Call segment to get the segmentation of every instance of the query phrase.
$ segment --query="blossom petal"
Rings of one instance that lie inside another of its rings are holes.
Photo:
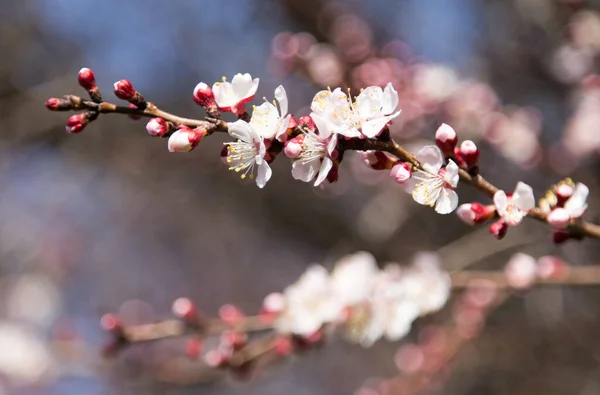
[[[442,190],[441,181],[438,177],[423,181],[415,185],[412,195],[414,200],[418,203],[424,205],[433,205],[438,199]]]
[[[389,82],[384,89],[383,93],[382,106],[382,113],[386,115],[392,113],[398,106],[399,102],[398,93],[394,88],[391,82]]]
[[[518,182],[518,183],[512,196],[512,199],[516,207],[522,210],[526,211],[530,210],[536,206],[534,195],[532,187],[522,182]]]
[[[317,186],[321,184],[326,178],[329,172],[333,166],[333,163],[331,159],[327,157],[324,157],[322,161],[321,165],[319,169],[319,174],[316,181],[315,182],[314,186]]]
[[[257,90],[259,82],[259,78],[254,79],[254,81],[249,73],[242,74],[238,73],[233,77],[231,85],[238,101],[247,101],[252,98],[255,94]]]
[[[443,188],[436,202],[435,211],[440,214],[448,214],[454,211],[458,204],[458,197],[457,193],[453,190],[448,188]]]
[[[396,341],[406,336],[410,331],[412,323],[419,315],[419,307],[414,303],[406,301],[402,301],[394,306],[391,312],[391,316],[386,325],[386,337],[391,341]]]
[[[327,119],[322,117],[318,114],[314,112],[310,114],[310,116],[313,120],[319,132],[319,136],[324,139],[327,139],[331,134],[333,126],[334,127]]]
[[[212,89],[217,106],[222,109],[230,107],[235,105],[238,101],[235,94],[232,84],[228,82],[218,82],[213,85]]]
[[[291,117],[291,115],[286,115],[281,121],[279,128],[275,137],[278,139],[279,139],[279,137],[286,133],[288,128]]]
[[[372,86],[365,89],[360,93],[356,99],[356,109],[361,118],[364,119],[374,118],[383,115],[381,111],[382,104],[383,98],[383,92],[381,88],[377,86]]]
[[[258,133],[264,138],[269,139],[273,139],[278,131],[279,121],[279,113],[276,107],[272,103],[264,102],[260,106],[256,106],[253,111],[250,123]]]
[[[333,113],[337,108],[343,106],[348,107],[348,99],[346,95],[340,88],[337,88],[332,92],[328,90],[324,90],[319,92],[315,95],[311,104],[311,111],[320,114],[320,115]]]
[[[443,155],[441,151],[437,146],[433,145],[423,147],[416,155],[416,158],[427,172],[437,175],[439,171],[444,163]]]
[[[508,198],[506,194],[503,190],[498,190],[494,195],[493,199],[496,209],[498,213],[501,217],[506,215],[508,204]]]
[[[564,207],[569,213],[572,218],[577,218],[583,215],[586,210],[588,206],[586,202],[587,198],[589,194],[589,188],[585,184],[581,183],[577,183],[574,191],[572,196],[566,202]]]
[[[369,138],[375,137],[385,126],[390,120],[398,116],[401,113],[400,112],[390,115],[381,117],[362,123],[361,130],[363,135]]]
[[[450,159],[447,166],[445,167],[446,171],[444,177],[444,181],[451,185],[452,187],[456,187],[458,183],[459,179],[459,169],[456,163]]]
[[[283,117],[287,115],[288,109],[288,101],[286,92],[282,85],[281,85],[276,88],[274,92],[275,98],[278,101],[280,109],[280,116]]]
[[[335,149],[336,148],[338,139],[336,134],[333,134],[330,138],[330,139],[327,145],[327,153],[331,155],[332,153]]]
[[[307,162],[300,160],[295,161],[292,165],[292,175],[294,179],[300,180],[305,182],[309,182],[313,180],[318,171],[321,164],[319,160],[315,159]]]
[[[259,188],[263,188],[272,176],[272,171],[269,165],[266,161],[264,161],[258,165],[256,180],[256,183]]]
[[[233,137],[240,140],[245,142],[250,143],[255,139],[256,132],[253,131],[251,126],[246,122],[242,120],[239,120],[228,124],[228,133]]]

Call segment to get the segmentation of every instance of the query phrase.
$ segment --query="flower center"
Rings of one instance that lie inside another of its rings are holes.
[[[233,170],[237,173],[243,172],[240,176],[243,180],[248,175],[250,179],[254,179],[254,169],[256,162],[256,157],[259,151],[259,143],[249,143],[238,140],[237,142],[227,143],[229,154],[227,157],[227,161],[230,165],[229,170]]]

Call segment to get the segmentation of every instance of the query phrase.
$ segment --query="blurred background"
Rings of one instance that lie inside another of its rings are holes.
[[[291,284],[310,263],[320,262],[329,267],[345,253],[367,249],[382,262],[409,263],[414,252],[440,249],[447,268],[501,269],[511,254],[520,250],[536,257],[552,253],[575,265],[598,263],[599,243],[588,241],[553,246],[548,227],[527,220],[499,243],[490,237],[486,228],[472,228],[417,204],[383,172],[366,169],[359,155],[346,155],[338,183],[320,189],[292,180],[289,163],[282,157],[274,163],[274,176],[263,191],[226,170],[218,156],[225,136],[212,136],[190,154],[169,154],[165,140],[148,138],[144,122],[117,115],[102,116],[79,135],[69,137],[64,130],[67,114],[46,111],[44,100],[70,93],[84,95],[75,77],[81,67],[91,67],[107,101],[117,102],[110,94],[114,80],[129,79],[147,98],[164,109],[188,117],[205,116],[192,99],[192,90],[199,81],[210,83],[243,71],[262,79],[257,96],[272,99],[275,86],[284,84],[290,99],[290,109],[297,117],[308,114],[312,95],[328,86],[358,89],[391,81],[399,92],[403,112],[391,129],[393,136],[410,148],[426,144],[442,121],[451,124],[461,137],[476,140],[482,152],[482,172],[489,180],[510,192],[519,179],[532,185],[538,198],[552,184],[569,175],[591,187],[589,219],[598,223],[600,124],[600,78],[597,74],[600,48],[600,2],[589,0],[358,0],[339,2],[320,0],[141,1],[3,0],[0,9],[0,43],[3,55],[0,75],[0,394],[349,394],[399,372],[394,362],[399,345],[383,341],[368,349],[334,339],[326,346],[275,365],[248,382],[207,378],[182,361],[182,344],[175,340],[144,346],[118,359],[103,359],[100,350],[106,339],[98,324],[101,314],[116,310],[126,322],[146,322],[168,316],[172,300],[180,296],[191,297],[206,314],[214,315],[221,304],[236,303],[245,311],[256,312],[266,294]],[[600,290],[594,287],[547,287],[513,295],[488,318],[487,327],[455,357],[443,384],[427,392],[445,394],[600,394]],[[461,202],[486,201],[469,189],[460,188]],[[419,319],[417,326],[439,318]]]

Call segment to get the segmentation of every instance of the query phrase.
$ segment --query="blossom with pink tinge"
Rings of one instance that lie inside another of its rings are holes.
[[[222,82],[218,82],[213,85],[212,90],[217,105],[221,111],[228,111],[238,115],[242,114],[245,110],[245,104],[253,99],[259,84],[259,78],[252,79],[251,74],[241,74],[237,73],[233,78],[231,83],[226,81],[224,77]]]
[[[193,98],[196,103],[204,107],[207,107],[216,105],[215,98],[214,94],[211,88],[205,82],[201,82],[196,85],[193,91]]]
[[[333,130],[334,126],[326,119],[312,112],[311,117],[314,121],[320,134],[312,133],[303,133],[302,150],[295,159],[292,166],[292,178],[307,182],[315,181],[314,185],[317,186],[325,180],[334,164],[332,158],[337,142],[337,135]]]
[[[114,92],[117,97],[123,100],[129,101],[133,99],[137,92],[130,81],[126,80],[121,80],[114,83]]]
[[[420,204],[435,207],[435,211],[441,214],[448,214],[455,210],[458,204],[458,196],[455,191],[459,180],[458,167],[454,161],[449,160],[446,167],[442,167],[444,164],[444,158],[440,149],[436,146],[426,146],[419,151],[416,155],[417,160],[423,165],[424,170],[416,170],[407,184],[407,192],[412,193],[413,199]]]
[[[537,262],[532,256],[522,253],[516,253],[511,258],[505,267],[504,272],[505,277],[509,285],[514,288],[523,289],[530,287],[535,282],[537,274]]]
[[[515,226],[521,223],[524,216],[526,216],[529,211],[536,206],[532,188],[528,185],[519,181],[512,195],[508,196],[504,191],[500,190],[495,193],[493,199],[498,214],[505,223],[509,226]]]
[[[398,93],[389,82],[383,90],[379,87],[375,86],[368,87],[360,93],[354,102],[338,87],[333,91],[326,90],[318,92],[313,99],[311,106],[312,111],[333,124],[335,133],[351,138],[363,136],[369,138],[376,137],[390,121],[399,115],[401,111],[394,112],[399,104]]]
[[[435,136],[436,144],[440,149],[445,156],[451,156],[454,152],[454,148],[456,147],[458,139],[457,134],[453,128],[447,124],[443,123],[437,130]]]
[[[508,226],[506,222],[501,219],[497,221],[490,225],[489,230],[491,234],[495,237],[500,240],[500,239],[504,238],[508,230]]]
[[[477,165],[478,160],[479,156],[479,151],[476,145],[472,140],[466,140],[461,143],[460,148],[460,155],[462,159],[466,165],[469,169]]]
[[[200,141],[204,136],[204,134],[195,129],[192,129],[188,127],[180,126],[178,130],[173,133],[169,138],[168,143],[168,148],[169,152],[188,152],[194,149],[198,145]]]
[[[169,131],[169,127],[168,122],[161,118],[151,118],[146,125],[146,129],[149,134],[153,136],[162,136]]]
[[[477,202],[461,204],[457,209],[457,214],[460,219],[464,222],[470,225],[480,224],[494,217],[496,211],[495,206],[491,205],[485,206]]]
[[[330,286],[335,298],[341,303],[346,306],[352,306],[364,301],[370,296],[372,285],[374,278],[378,271],[376,260],[372,255],[366,252],[359,252],[345,257],[337,262],[334,269],[331,274]]]
[[[558,229],[566,229],[568,226],[571,218],[568,211],[565,208],[557,207],[552,210],[547,216],[546,220],[553,228]]]
[[[229,169],[241,174],[242,180],[248,176],[251,180],[255,178],[258,188],[263,188],[271,177],[272,171],[269,165],[265,159],[266,149],[264,138],[256,131],[252,125],[242,120],[231,123],[228,123],[228,131],[231,136],[237,139],[237,142],[224,143],[228,148],[227,164],[231,165]]]
[[[403,184],[411,178],[412,172],[411,167],[412,167],[409,163],[405,162],[400,162],[395,164],[390,171],[390,176],[398,183]]]
[[[298,157],[302,151],[302,146],[304,138],[304,135],[301,135],[285,142],[284,149],[284,153],[289,159],[294,159]]]
[[[571,218],[579,218],[584,214],[588,207],[587,202],[587,198],[589,194],[589,188],[585,184],[581,183],[577,183],[573,192],[571,196],[564,204],[564,208],[568,213]]]
[[[92,70],[88,68],[83,68],[79,71],[78,76],[78,81],[80,85],[80,86],[89,91],[93,89],[97,88],[96,82],[95,80],[95,76]]]

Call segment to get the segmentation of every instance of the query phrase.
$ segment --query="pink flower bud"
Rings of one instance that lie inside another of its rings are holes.
[[[302,135],[301,135],[285,142],[284,151],[284,153],[288,158],[293,159],[299,156],[302,151],[303,137]]]
[[[568,274],[569,268],[567,263],[561,259],[555,256],[544,256],[539,258],[537,264],[537,274],[539,278],[547,279],[552,278],[558,278],[556,279],[564,278]]]
[[[574,191],[574,188],[569,185],[565,184],[560,184],[556,189],[555,194],[557,198],[557,205],[561,207],[565,204],[565,203],[572,195]]]
[[[112,313],[107,313],[102,316],[100,322],[102,329],[106,331],[115,333],[116,332],[120,332],[122,328],[120,321],[116,315]]]
[[[537,274],[537,267],[536,260],[532,257],[526,254],[520,253],[516,253],[510,260],[505,267],[504,272],[507,282],[512,288],[523,289],[530,287],[535,281]]]
[[[188,319],[193,319],[197,318],[197,310],[195,304],[188,298],[184,298],[182,297],[175,300],[172,306],[172,311],[175,316],[179,318]]]
[[[219,318],[225,323],[229,325],[236,325],[243,321],[245,316],[240,309],[235,306],[231,304],[227,304],[220,307],[219,312]]]
[[[97,87],[94,74],[92,70],[88,68],[83,68],[79,71],[78,76],[78,81],[80,85],[81,86],[88,91],[95,89]]]
[[[306,128],[311,132],[314,132],[316,129],[316,125],[310,116],[302,116],[298,121],[298,123]]]
[[[436,140],[436,144],[440,149],[445,156],[452,156],[452,155],[457,144],[457,135],[454,129],[450,126],[444,123],[443,123],[436,132],[435,136]]]
[[[553,242],[556,244],[561,244],[575,237],[573,235],[571,232],[559,230],[559,231],[554,232],[552,236]]]
[[[411,178],[412,174],[411,165],[406,162],[399,162],[394,165],[390,171],[390,176],[398,183],[403,184]]]
[[[198,104],[204,107],[216,107],[216,104],[213,92],[210,86],[203,82],[199,82],[194,89],[193,94],[194,101]]]
[[[129,118],[133,120],[139,120],[143,117],[142,116],[135,114],[128,114]],[[129,108],[136,109],[138,108],[135,104],[131,103],[128,106]]]
[[[547,217],[547,221],[553,228],[558,229],[566,229],[569,224],[570,220],[570,216],[567,210],[563,208],[555,208],[549,213]]]
[[[391,169],[398,161],[390,158],[385,152],[379,151],[365,151],[361,153],[363,161],[366,165],[372,169],[377,170]]]
[[[73,134],[81,132],[89,122],[89,120],[85,112],[84,113],[76,114],[68,118],[66,128],[67,133]]]
[[[151,118],[146,125],[146,129],[149,134],[153,136],[162,136],[166,134],[169,130],[169,126],[168,122],[161,118]]]
[[[460,153],[462,158],[466,164],[467,168],[472,168],[477,164],[479,156],[479,151],[477,147],[473,141],[469,140],[466,140],[461,143],[460,148]]]
[[[277,355],[282,356],[286,356],[292,353],[293,349],[293,343],[290,337],[281,335],[277,337],[274,341],[274,351]]]
[[[218,350],[214,349],[209,351],[203,356],[204,361],[209,367],[216,368],[220,368],[226,366],[228,359],[226,355],[222,352]]]
[[[180,126],[179,129],[170,136],[168,142],[168,150],[171,152],[188,152],[192,150],[199,144],[200,140],[204,137],[205,133],[200,132],[198,129],[191,129],[186,126]]]
[[[126,80],[121,80],[114,83],[114,92],[117,97],[123,100],[129,101],[133,100],[137,93],[136,89],[133,86],[130,81]]]
[[[50,98],[46,100],[45,104],[48,109],[52,111],[66,111],[72,109],[72,105],[70,100],[55,98]]]
[[[247,343],[248,337],[246,333],[242,332],[229,330],[226,330],[221,333],[220,340],[221,346],[227,349],[238,350],[243,347]]]
[[[193,359],[197,359],[200,355],[202,351],[203,346],[203,342],[201,339],[193,338],[187,341],[185,345],[185,353],[188,358]]]
[[[495,237],[500,240],[501,239],[506,235],[508,228],[508,226],[503,220],[499,220],[490,225],[489,232]]]
[[[489,205],[485,206],[479,203],[475,202],[460,205],[457,209],[457,214],[460,219],[464,222],[470,225],[480,224],[492,218],[495,214],[495,208],[493,205]]]

